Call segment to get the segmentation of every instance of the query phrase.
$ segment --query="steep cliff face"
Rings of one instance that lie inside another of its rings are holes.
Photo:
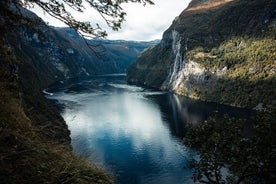
[[[275,41],[276,35],[276,2],[272,0],[192,0],[188,8],[181,13],[173,22],[169,29],[164,32],[162,40],[159,45],[149,49],[141,54],[138,58],[129,68],[126,79],[130,82],[143,84],[159,88],[163,90],[170,90],[183,95],[204,100],[252,108],[275,104],[276,95],[273,90],[276,86],[276,45]]]

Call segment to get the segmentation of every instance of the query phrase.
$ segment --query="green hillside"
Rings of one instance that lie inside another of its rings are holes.
[[[272,0],[213,0],[209,1],[199,0],[194,0],[190,4],[173,22],[169,29],[165,31],[163,38],[160,44],[142,53],[135,62],[130,67],[128,71],[127,78],[129,82],[144,84],[166,90],[170,90],[183,95],[194,98],[248,108],[254,108],[261,109],[275,105],[276,95],[275,91],[276,83],[276,47],[275,43],[276,27],[276,3]],[[177,53],[180,57],[177,60]]]

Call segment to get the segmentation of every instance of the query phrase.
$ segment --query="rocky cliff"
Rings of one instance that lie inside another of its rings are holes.
[[[276,94],[274,89],[276,88],[276,5],[275,1],[269,0],[192,0],[189,6],[177,17],[173,21],[172,25],[164,32],[162,40],[158,45],[150,48],[143,52],[133,64],[129,67],[127,74],[127,80],[131,83],[136,83],[151,86],[164,90],[168,90],[194,98],[237,106],[261,109],[265,106],[275,105]]]

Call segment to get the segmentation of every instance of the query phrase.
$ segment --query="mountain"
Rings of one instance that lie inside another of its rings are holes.
[[[109,73],[120,73],[125,72],[129,64],[137,57],[138,53],[150,45],[155,44],[155,42],[138,42],[134,44],[133,42],[106,41],[106,44],[100,44],[104,41],[94,40],[85,40],[72,29],[68,28],[61,28],[49,27],[42,22],[41,22],[38,30],[33,31],[25,28],[21,28],[20,33],[17,37],[10,38],[15,44],[13,45],[18,55],[28,63],[38,73],[41,78],[41,81],[49,81],[49,83],[59,80],[63,80],[69,78],[86,76]]]
[[[99,39],[97,40],[89,40],[88,42],[93,45],[101,45],[102,57],[104,57],[106,60],[113,61],[115,68],[121,72],[126,72],[129,66],[137,57],[140,52],[149,47],[156,45],[160,42],[160,40],[148,41],[135,41],[115,40],[105,40]]]
[[[164,33],[161,42],[157,45],[149,48],[141,53],[136,60],[129,68],[127,74],[127,79],[129,83],[141,84],[157,88],[164,90],[168,90],[193,98],[236,106],[264,110],[266,107],[275,106],[276,102],[276,54],[276,4],[274,0],[192,0],[188,7],[178,16],[174,20],[172,24]]]
[[[32,27],[32,25],[26,26],[17,26],[17,32],[10,32],[5,39],[8,40],[16,55],[33,69],[37,76],[41,84],[44,84],[44,87],[52,83],[60,80],[64,80],[68,78],[83,77],[94,75],[110,73],[120,73],[125,72],[129,64],[135,60],[139,52],[151,45],[157,44],[154,42],[137,42],[101,40],[86,40],[79,35],[74,29],[68,28],[58,28],[46,25],[42,20],[33,13],[25,9],[21,9],[21,14],[34,20],[35,20],[36,28]]]
[[[89,39],[84,40],[74,29],[68,28],[58,28],[52,27],[55,37],[51,40],[54,40],[60,44],[61,48],[65,48],[67,53],[72,55],[70,56],[74,59],[72,62],[75,66],[79,61],[80,63],[77,71],[72,71],[75,75],[80,74],[91,75],[109,73],[121,73],[125,72],[128,67],[130,63],[134,61],[139,53],[146,48],[153,45],[156,45],[157,43],[153,41],[145,42],[123,41],[117,40]],[[46,38],[51,38],[53,34],[52,34]],[[73,70],[70,67],[69,70]],[[74,55],[78,55],[77,57]]]

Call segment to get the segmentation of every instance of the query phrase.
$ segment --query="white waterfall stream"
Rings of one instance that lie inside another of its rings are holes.
[[[181,51],[181,38],[178,32],[174,30],[172,32],[173,43],[172,44],[172,48],[175,55],[174,63],[173,64],[170,69],[169,78],[170,76],[169,84],[172,85],[172,84],[176,79],[178,75],[179,71],[181,71],[184,65],[184,60],[181,58],[183,57]]]

